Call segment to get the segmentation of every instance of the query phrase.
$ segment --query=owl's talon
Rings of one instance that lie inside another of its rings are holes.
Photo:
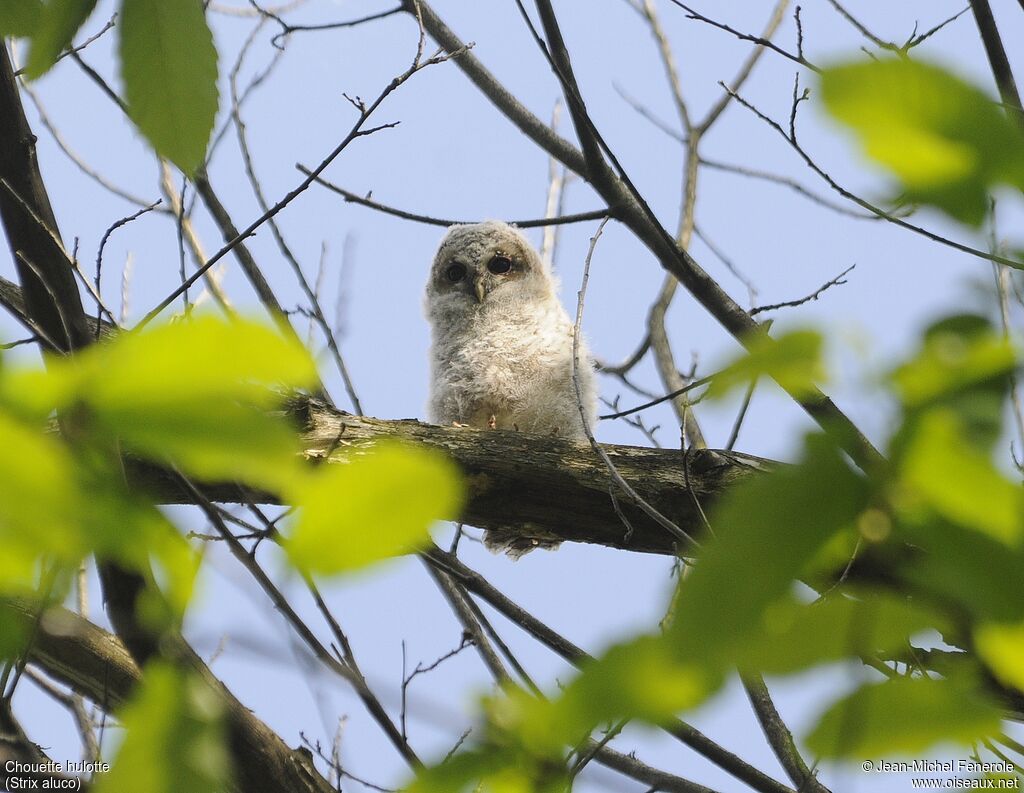
[[[496,416],[493,414],[491,414],[488,420],[487,424],[489,429],[496,429],[497,425]]]

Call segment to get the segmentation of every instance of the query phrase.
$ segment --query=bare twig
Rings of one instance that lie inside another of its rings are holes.
[[[700,21],[727,32],[742,40],[749,41],[772,50],[782,56],[816,72],[820,72],[820,69],[800,54],[793,54],[783,49],[765,38],[744,33],[725,24],[711,19],[697,12],[679,0],[670,0],[675,4],[687,12],[688,18]]]
[[[743,675],[743,683],[760,724],[773,751],[789,777],[800,793],[828,793],[828,789],[823,786],[801,757],[791,734],[775,707],[763,679],[756,675]]]
[[[154,209],[162,203],[160,198],[129,216],[120,219],[108,227],[101,239],[96,258],[94,283],[97,295],[101,293],[102,260],[104,249],[113,232]],[[96,319],[96,338],[100,338],[100,314],[98,313]],[[111,314],[111,321],[116,322]]]
[[[988,0],[970,0],[970,5],[976,20],[989,63],[1004,105],[1011,111],[1011,115],[1019,124],[1024,125],[1024,111],[1011,67]]]
[[[836,276],[825,283],[812,293],[798,299],[773,304],[754,307],[749,312],[752,316],[764,312],[777,310],[782,308],[799,306],[808,302],[815,301],[826,291],[834,286],[842,285],[847,283],[845,276],[856,267],[855,263]]]
[[[379,106],[398,88],[418,72],[429,66],[447,61],[462,54],[466,49],[444,55],[438,54],[424,60],[422,56],[422,35],[415,59],[409,69],[393,79],[374,101],[363,110],[349,132],[337,146],[293,189],[228,242],[209,259],[181,286],[166,297],[143,318],[139,325],[148,324],[219,260],[252,234],[268,220],[274,217],[306,190],[315,180],[353,141],[382,129],[393,127],[395,123],[381,125],[374,128],[366,128],[366,123]]]
[[[344,198],[346,202],[358,204],[380,212],[416,222],[441,227],[475,223],[480,221],[474,220],[443,218],[414,213],[386,205],[342,188],[321,177],[316,177],[314,181]],[[506,221],[511,225],[521,228],[543,227],[604,219],[612,215],[612,210],[605,209],[559,216]],[[296,169],[308,176],[313,172],[302,164],[296,164]]]
[[[651,518],[677,539],[683,541],[691,548],[699,548],[701,544],[640,497],[638,493],[622,477],[618,470],[605,451],[595,440],[584,405],[579,375],[580,359],[580,340],[582,333],[582,319],[591,261],[596,245],[607,222],[606,218],[599,226],[591,240],[584,266],[584,271],[578,296],[576,315],[573,333],[573,356],[572,379],[582,424],[591,447],[604,463],[612,480],[620,488]]]
[[[274,21],[281,27],[281,31],[270,40],[274,47],[283,48],[279,41],[296,32],[307,32],[333,30],[354,27],[401,13],[405,9],[401,5],[388,10],[368,15],[357,19],[339,22],[308,25],[295,25],[285,22],[278,14],[282,12],[276,12],[264,9],[253,0],[249,0],[249,4],[263,17]]]
[[[921,235],[931,240],[978,258],[1006,265],[1015,269],[1024,269],[1024,263],[975,248],[949,239],[922,227],[915,225],[872,204],[847,190],[840,185],[825,171],[818,165],[798,142],[790,137],[780,124],[766,115],[745,99],[736,93],[735,100],[755,115],[779,134],[789,143],[810,168],[840,195],[876,215],[880,218]]]

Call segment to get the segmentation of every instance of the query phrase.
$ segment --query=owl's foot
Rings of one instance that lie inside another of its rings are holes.
[[[497,429],[497,422],[495,414],[491,414],[488,420],[487,425],[489,429]]]

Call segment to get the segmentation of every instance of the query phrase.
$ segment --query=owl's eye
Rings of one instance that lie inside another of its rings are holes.
[[[495,275],[499,275],[507,273],[512,269],[512,262],[510,258],[504,255],[499,254],[491,259],[487,266],[489,271]]]
[[[457,263],[453,263],[445,270],[445,276],[450,282],[455,283],[463,279],[466,274],[466,268],[464,265]]]

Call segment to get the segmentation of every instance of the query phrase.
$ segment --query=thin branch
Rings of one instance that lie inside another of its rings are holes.
[[[743,284],[747,291],[750,304],[755,302],[758,292],[756,286],[750,278],[744,274],[732,260],[703,232],[699,226],[694,225],[694,234],[737,280]]]
[[[108,228],[103,235],[97,252],[95,268],[95,286],[96,294],[101,294],[102,261],[104,249],[112,234],[118,229],[130,223],[145,214],[153,210],[162,203],[160,198],[129,216],[119,219]],[[96,338],[100,338],[100,314],[96,316]],[[109,319],[116,324],[116,321],[108,310]]]
[[[613,482],[620,488],[651,518],[677,539],[685,542],[690,548],[700,548],[700,543],[648,503],[626,482],[605,450],[595,441],[584,404],[579,376],[580,358],[580,340],[582,333],[582,320],[591,262],[593,254],[607,221],[604,219],[591,239],[585,262],[581,285],[578,294],[576,315],[573,332],[573,356],[572,379],[582,424],[591,447],[604,463]],[[631,534],[633,527],[627,526]]]
[[[738,91],[751,75],[758,61],[765,51],[764,45],[758,45],[749,54],[736,76],[730,84],[733,91]],[[705,133],[716,121],[728,105],[732,98],[727,91],[719,99],[695,129],[698,135]],[[789,0],[778,0],[760,38],[770,41],[777,30],[783,19]]]
[[[274,217],[305,191],[326,168],[345,150],[352,141],[381,129],[393,127],[395,123],[382,125],[375,128],[364,128],[367,121],[388,96],[415,74],[425,68],[460,56],[465,49],[446,55],[435,55],[423,61],[418,50],[414,63],[405,72],[393,79],[374,101],[361,112],[357,120],[343,140],[294,188],[219,250],[209,259],[181,286],[166,297],[144,317],[139,326],[148,324],[219,260],[252,234],[268,220]]]
[[[434,546],[423,553],[431,563],[453,576],[457,581],[486,602],[513,623],[568,662],[580,668],[592,659],[587,653],[550,627],[536,618],[493,586],[482,576],[451,555]],[[723,748],[686,722],[674,720],[662,726],[666,732],[722,769],[760,793],[794,793],[790,789],[750,765],[736,755]]]
[[[754,307],[749,312],[752,316],[763,312],[772,311],[788,307],[795,307],[812,301],[816,301],[824,292],[834,286],[842,285],[848,283],[844,277],[854,269],[856,265],[854,264],[847,268],[838,275],[826,282],[812,293],[798,299],[773,304]]]
[[[339,22],[308,25],[295,25],[285,22],[277,13],[264,9],[253,0],[249,0],[249,4],[264,18],[274,20],[281,28],[281,32],[275,35],[271,40],[272,45],[281,49],[280,39],[287,37],[296,32],[304,32],[334,30],[354,27],[401,13],[404,9],[402,5],[385,11],[372,14],[357,19]]]
[[[331,654],[291,606],[287,599],[253,557],[232,533],[225,523],[218,508],[186,477],[178,474],[179,483],[189,492],[207,519],[225,541],[232,554],[253,577],[287,623],[321,663],[350,684],[363,701],[372,716],[403,758],[415,769],[421,765],[420,760],[367,687],[365,680],[351,662],[343,662]],[[342,636],[340,629],[324,605],[322,609],[336,635]]]
[[[598,416],[599,420],[610,420],[625,417],[665,402],[674,399],[699,387],[709,384],[720,372],[717,372],[699,379],[694,380],[678,390],[669,393],[658,397],[640,405],[624,410]]]
[[[40,122],[49,133],[54,142],[62,152],[80,171],[109,192],[131,203],[141,207],[148,205],[148,201],[116,185],[105,176],[91,166],[75,151],[56,127],[32,83],[22,80],[19,84],[32,103]]]
[[[642,360],[650,348],[650,336],[648,333],[641,342],[637,349],[620,364],[614,365],[602,362],[597,362],[596,367],[597,371],[608,374],[615,375],[625,375]]]
[[[880,218],[939,243],[978,258],[1006,265],[1015,269],[1024,269],[1024,263],[994,254],[951,240],[924,228],[910,223],[876,206],[843,188],[813,160],[803,147],[786,132],[780,124],[763,113],[737,93],[734,98],[739,103],[772,128],[788,142],[810,168],[840,195],[876,215]]]
[[[1011,67],[988,0],[970,0],[970,5],[976,20],[989,63],[1004,105],[1008,107],[1019,124],[1024,125],[1024,111]]]
[[[704,16],[679,0],[670,1],[687,12],[688,18],[703,22],[731,34],[741,40],[752,42],[769,49],[815,72],[821,72],[820,68],[809,61],[801,54],[795,55],[783,49],[765,38],[744,33],[727,25]]]
[[[699,265],[685,250],[679,248],[613,155],[609,156],[616,168],[615,172],[590,173],[585,158],[580,151],[556,135],[519,102],[474,58],[467,57],[458,59],[457,64],[495,106],[527,136],[589,182],[609,205],[617,207],[617,216],[650,251],[663,268],[677,277],[703,307],[743,345],[748,346],[763,338],[763,330]],[[808,394],[792,394],[794,400],[819,424],[835,434],[841,445],[860,466],[869,467],[883,458],[866,437],[826,394],[815,388]],[[460,40],[431,9],[428,0],[406,1],[406,11],[418,13],[425,27],[444,49],[450,52],[463,46]],[[592,134],[594,130],[583,108],[582,120]],[[570,105],[580,111],[577,101]]]
[[[838,203],[832,202],[807,189],[800,183],[788,177],[762,170],[700,157],[700,164],[704,167],[755,179],[766,181],[788,187],[809,200],[833,211],[857,219],[875,221],[882,219],[880,212],[862,213],[850,209]]]
[[[346,202],[358,204],[383,213],[420,223],[442,227],[476,223],[476,220],[442,218],[414,213],[386,205],[344,189],[321,177],[316,177],[314,181],[344,198]],[[605,219],[613,214],[612,209],[605,209],[559,216],[505,221],[509,224],[521,228],[543,227]],[[302,164],[296,164],[296,169],[308,176],[313,172]]]
[[[55,59],[54,63],[58,62],[68,56],[76,56],[114,27],[116,23],[117,15],[115,12],[98,32],[88,38],[80,44],[72,46],[66,49]],[[25,69],[23,68],[16,70],[14,75],[20,77]]]
[[[789,777],[800,793],[829,793],[828,789],[822,785],[801,757],[791,734],[774,705],[763,679],[756,675],[743,675],[742,680],[758,720],[773,751]]]

